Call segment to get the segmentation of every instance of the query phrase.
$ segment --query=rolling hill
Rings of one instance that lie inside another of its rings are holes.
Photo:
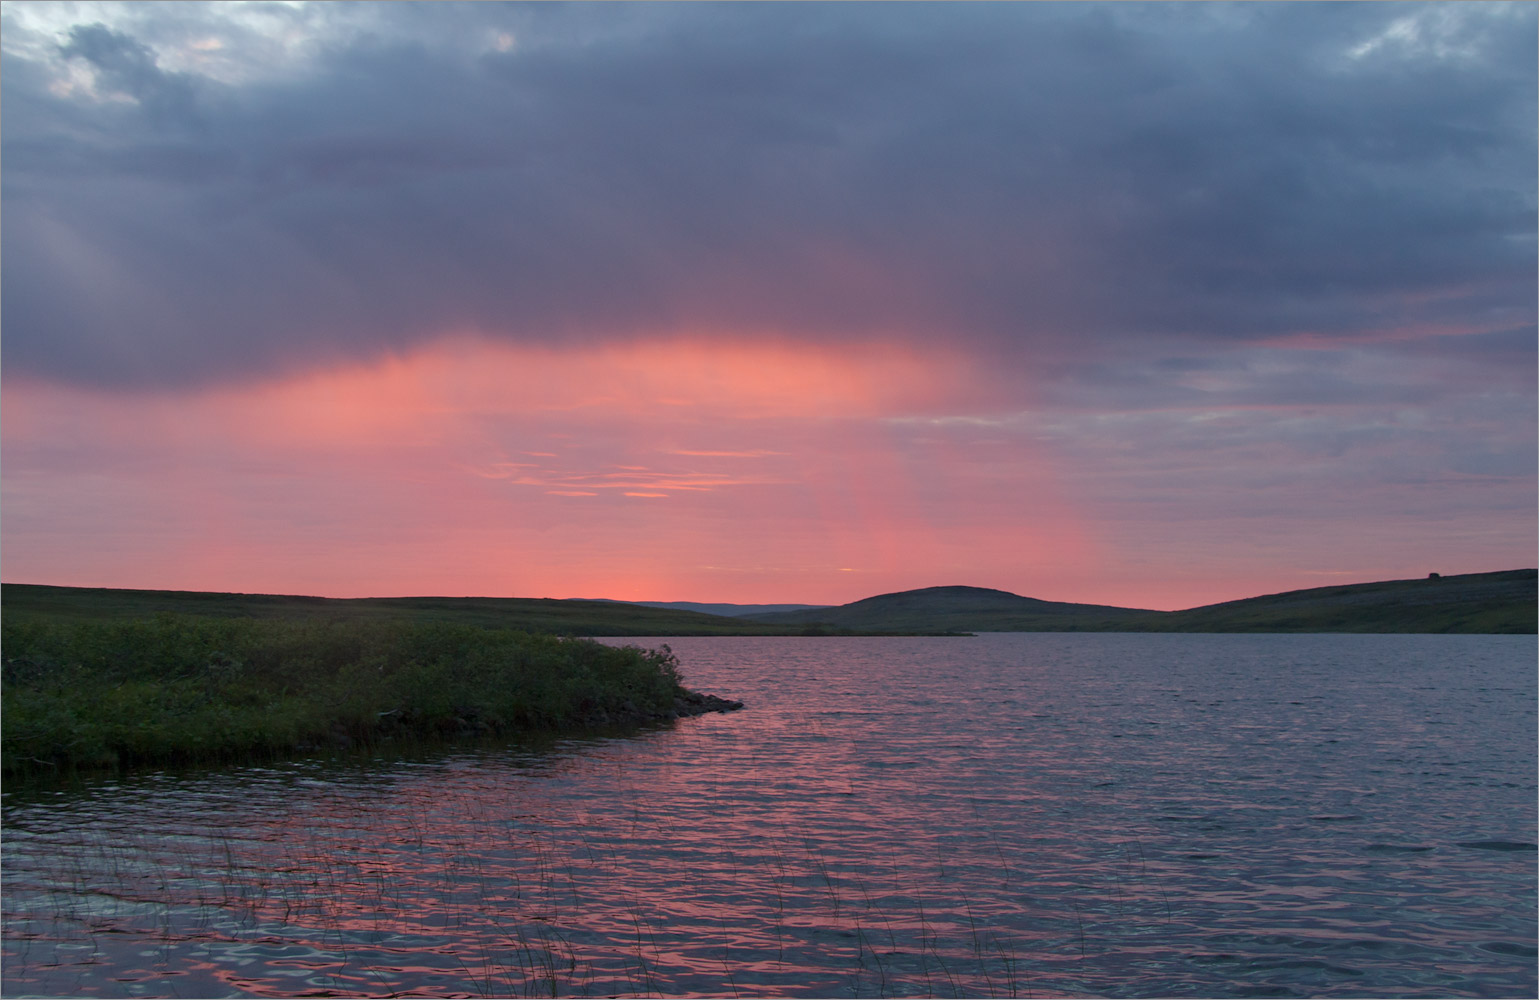
[[[996,631],[1356,632],[1428,632],[1535,633],[1539,604],[1536,569],[1314,588],[1251,598],[1173,612],[1165,612],[1041,601],[997,590],[969,587],[937,587],[876,596],[838,607],[748,616],[750,621],[779,624],[820,624],[846,629]]]
[[[428,597],[339,599],[301,596],[64,587],[7,583],[0,587],[0,601],[4,614],[56,618],[145,618],[164,613],[220,617],[346,620],[398,620],[466,624],[570,635],[597,636],[631,636],[799,634],[804,627],[746,622],[738,619],[689,611],[596,600]]]
[[[1312,588],[1169,612],[1045,601],[987,588],[944,586],[875,596],[843,605],[727,617],[678,608],[596,600],[419,597],[342,599],[297,596],[65,587],[17,584],[0,586],[0,604],[5,615],[63,618],[146,618],[163,612],[221,617],[446,622],[571,635],[604,636],[867,634],[924,634],[991,631],[1536,633],[1539,605],[1539,572],[1523,570]]]
[[[963,586],[942,586],[875,596],[837,607],[750,615],[745,620],[777,624],[824,624],[832,627],[862,630],[894,628],[893,622],[904,622],[903,629],[930,631],[1114,631],[1155,612],[1106,606],[1052,602],[1021,596],[1001,590]]]
[[[1535,633],[1539,607],[1539,573],[1534,568],[1501,572],[1435,577],[1307,589],[1245,599],[1168,613],[1147,623],[1146,630],[1204,632],[1414,632]]]

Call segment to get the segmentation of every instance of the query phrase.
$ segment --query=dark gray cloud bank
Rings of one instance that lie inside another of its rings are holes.
[[[1233,347],[1305,333],[1321,346],[1394,338],[1405,358],[1458,357],[1532,384],[1536,282],[1536,9],[1532,4],[954,5],[346,5],[305,22],[312,42],[287,62],[263,55],[264,35],[232,26],[215,7],[150,5],[113,23],[66,24],[47,37],[8,4],[3,72],[3,322],[6,371],[86,384],[156,387],[249,378],[406,347],[450,328],[533,342],[576,342],[680,328],[835,338],[945,338],[999,360],[1095,381],[1095,365],[1146,355],[1154,365],[1199,368]],[[223,31],[224,73],[178,62],[205,29]]]

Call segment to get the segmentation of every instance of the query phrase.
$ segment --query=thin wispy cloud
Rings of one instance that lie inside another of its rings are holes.
[[[706,473],[698,472],[674,473],[637,468],[632,468],[621,472],[605,471],[589,472],[554,470],[531,472],[511,468],[477,473],[488,478],[502,479],[511,484],[528,486],[582,488],[590,490],[651,488],[705,492],[736,486],[771,485],[785,481],[766,477],[747,477],[723,473]]]

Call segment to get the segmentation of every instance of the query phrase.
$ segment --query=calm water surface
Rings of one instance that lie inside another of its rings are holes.
[[[1535,996],[1536,649],[1534,637],[1030,634],[947,638],[686,638],[670,640],[693,687],[746,700],[746,711],[691,719],[638,735],[183,775],[151,774],[66,792],[4,796],[3,992],[8,996],[438,995],[1081,996]]]

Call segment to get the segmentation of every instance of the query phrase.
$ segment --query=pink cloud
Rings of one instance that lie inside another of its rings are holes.
[[[727,600],[854,600],[849,566],[870,587],[929,582],[924,573],[977,571],[979,541],[1018,513],[974,504],[957,466],[946,454],[900,457],[883,420],[952,403],[971,376],[957,359],[871,346],[824,348],[778,343],[723,346],[685,339],[570,351],[517,348],[462,337],[372,366],[320,372],[283,381],[178,394],[110,394],[17,380],[5,390],[6,579],[17,581],[355,595],[419,593],[710,597]],[[1037,502],[1033,521],[1009,525],[1008,534],[1045,553],[1084,545],[1083,532]]]
[[[887,591],[942,584],[984,585],[1050,599],[1173,608],[1317,584],[1320,571],[1361,567],[1357,579],[1508,568],[1533,561],[1509,543],[1532,535],[1533,512],[1501,498],[1531,495],[1531,486],[1443,479],[1416,487],[1337,478],[1390,461],[1422,475],[1403,436],[1421,432],[1368,422],[1357,436],[1330,443],[1353,458],[1311,453],[1317,424],[1235,404],[1209,414],[1035,415],[993,377],[945,351],[775,342],[727,344],[681,338],[558,351],[459,338],[383,362],[264,383],[170,394],[100,392],[11,378],[3,395],[5,580],[19,582],[322,594],[336,596],[434,594],[837,603]],[[1461,503],[1502,514],[1476,522],[1448,516]]]

